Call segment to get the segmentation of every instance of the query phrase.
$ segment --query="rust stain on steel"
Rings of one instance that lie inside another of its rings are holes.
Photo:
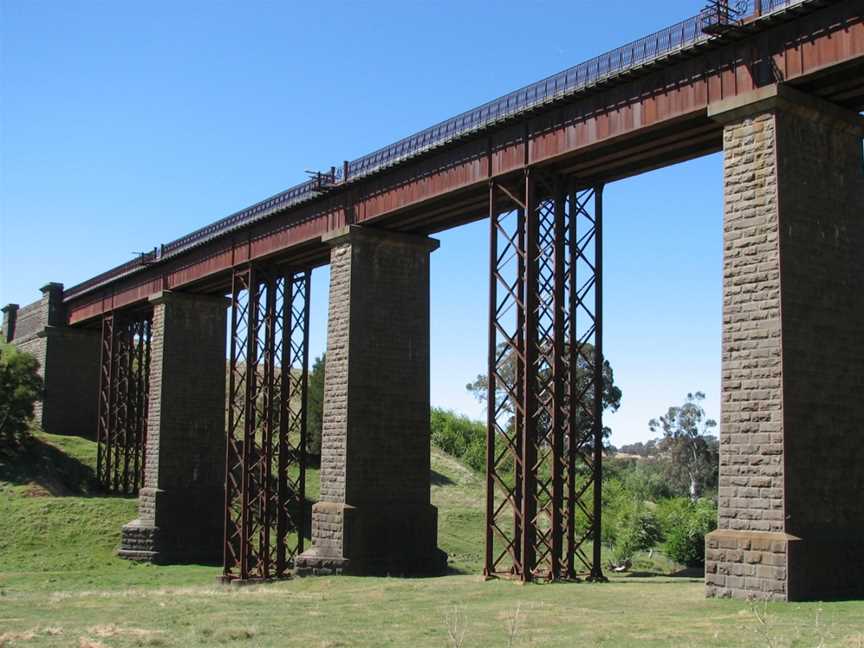
[[[864,59],[864,25],[860,3],[839,3],[779,25],[742,40],[657,69],[605,89],[597,89],[569,103],[524,118],[484,136],[456,144],[365,180],[350,189],[353,221],[426,231],[484,217],[483,202],[489,178],[510,175],[528,164],[572,168],[604,148],[625,153],[619,159],[605,162],[603,181],[662,166],[664,161],[643,151],[654,132],[668,137],[663,125],[681,124],[678,140],[668,143],[667,165],[718,148],[720,128],[712,135],[705,113],[709,103],[752,90],[756,85],[778,81],[806,82],[824,76],[830,86],[831,71]],[[301,246],[314,245],[321,235],[348,222],[343,196],[335,195],[277,215],[186,253],[183,257],[118,280],[96,292],[67,302],[69,324],[81,323],[116,308],[136,303],[163,289],[182,289],[229,274],[232,267],[247,260],[279,256],[290,259]],[[424,211],[451,200],[469,211],[457,213],[438,208],[435,222],[423,220]],[[527,156],[524,139],[526,128],[529,134]],[[632,160],[625,154],[632,149]]]

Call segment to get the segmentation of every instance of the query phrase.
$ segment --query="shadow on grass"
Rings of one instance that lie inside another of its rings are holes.
[[[92,467],[65,453],[55,446],[35,436],[28,435],[16,446],[8,446],[0,447],[0,480],[19,485],[32,484],[32,495],[69,496],[105,496],[96,478],[95,473]]]
[[[644,570],[628,572],[620,574],[626,578],[655,578],[659,577],[674,578],[703,579],[705,574],[703,567],[693,567],[679,570],[671,573],[658,571]]]
[[[431,484],[437,486],[443,486],[452,485],[456,483],[444,474],[438,472],[433,469],[430,475]]]

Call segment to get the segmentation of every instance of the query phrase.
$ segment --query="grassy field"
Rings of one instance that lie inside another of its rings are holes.
[[[433,453],[433,501],[439,508],[439,543],[451,557],[452,574],[441,578],[407,579],[341,577],[298,579],[270,585],[242,588],[216,585],[217,568],[204,566],[155,567],[121,561],[114,556],[121,525],[136,516],[133,499],[98,497],[92,481],[93,443],[79,439],[42,435],[26,455],[0,459],[0,646],[67,646],[81,648],[138,646],[305,646],[311,648],[345,646],[652,646],[834,646],[864,648],[864,602],[759,605],[704,599],[700,577],[623,575],[606,584],[521,585],[500,581],[484,582],[477,575],[482,555],[483,478],[444,454]]]

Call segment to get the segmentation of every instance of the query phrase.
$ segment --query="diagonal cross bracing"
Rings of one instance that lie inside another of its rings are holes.
[[[577,189],[574,180],[529,169],[518,183],[490,182],[490,296],[487,446],[487,513],[485,574],[513,576],[523,580],[575,578],[585,571],[593,579],[602,579],[599,552],[600,496],[602,460],[602,328],[600,324],[601,241],[599,225],[602,208],[602,188]]]
[[[97,479],[105,491],[129,495],[137,493],[144,483],[145,456],[149,390],[150,351],[152,311],[130,313],[118,312],[103,316],[100,352],[99,394],[97,428]]]
[[[232,286],[226,474],[224,573],[225,579],[258,580],[284,577],[303,548],[304,535],[306,413],[310,271],[287,271],[273,267],[246,267],[233,272]]]

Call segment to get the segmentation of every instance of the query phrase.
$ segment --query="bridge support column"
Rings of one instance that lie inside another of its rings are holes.
[[[44,384],[43,399],[35,404],[34,420],[44,430],[53,434],[70,434],[92,438],[96,427],[97,414],[96,399],[93,395],[97,392],[99,367],[99,334],[97,330],[67,327],[63,305],[63,284],[50,283],[42,288],[43,297],[38,301],[21,308],[13,304],[4,307],[3,341],[11,343],[22,351],[32,354],[39,362]]]
[[[864,595],[864,470],[864,254],[864,168],[861,118],[833,105],[776,85],[756,92],[749,100],[712,106],[710,114],[725,124],[724,286],[719,528],[706,539],[706,583],[708,596],[794,600]]]
[[[429,254],[439,245],[435,240],[352,226],[331,237],[331,274],[321,466],[321,501],[312,508],[312,547],[296,561],[297,573],[414,574],[443,572],[447,556],[437,549],[437,511],[430,503],[429,356]]]
[[[120,557],[158,562],[220,562],[222,555],[224,508],[225,419],[226,315],[227,302],[224,298],[164,292],[151,299],[153,308],[144,486],[139,491],[139,517],[123,527]]]

